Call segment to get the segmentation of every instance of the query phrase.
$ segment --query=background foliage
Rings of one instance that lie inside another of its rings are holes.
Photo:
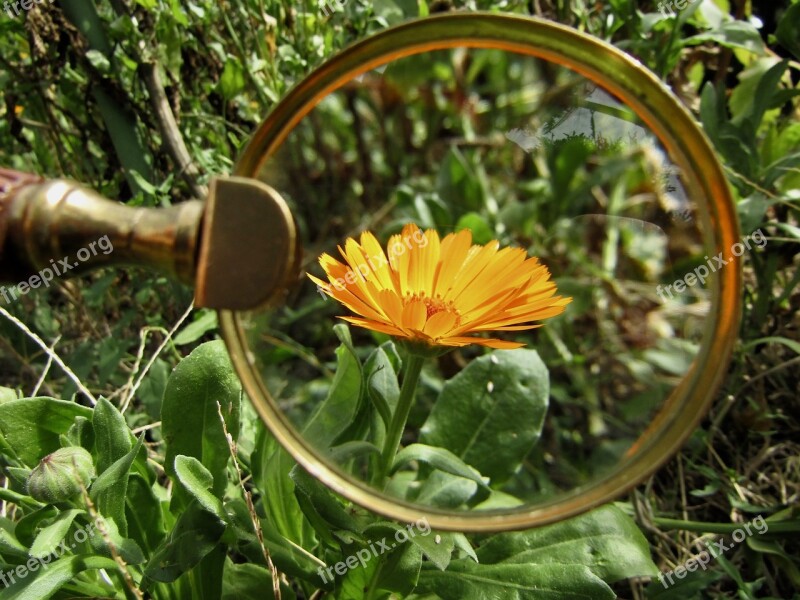
[[[789,598],[800,585],[796,515],[800,482],[798,428],[800,271],[797,256],[800,147],[800,2],[696,1],[678,16],[663,15],[653,3],[542,0],[486,2],[350,0],[328,17],[312,2],[135,0],[63,1],[34,7],[22,17],[0,14],[0,164],[49,176],[67,176],[132,205],[165,206],[195,196],[214,174],[229,172],[245,141],[272,105],[296,82],[335,51],[368,34],[411,17],[443,11],[484,9],[540,15],[607,39],[635,56],[662,78],[698,117],[726,165],[744,231],[762,227],[770,238],[766,253],[750,254],[745,267],[745,310],[739,346],[713,410],[683,452],[617,507],[609,507],[573,537],[559,529],[505,535],[493,545],[452,535],[439,550],[414,544],[390,560],[403,577],[381,584],[406,595],[416,580],[420,597],[468,597],[459,584],[474,567],[469,555],[475,545],[482,564],[511,563],[496,579],[535,577],[523,566],[553,567],[496,551],[532,541],[543,547],[565,535],[577,553],[609,521],[625,528],[624,512],[635,516],[660,570],[671,570],[699,552],[698,542],[763,514],[783,523],[768,536],[751,539],[666,591],[637,559],[644,542],[630,531],[631,547],[619,549],[619,566],[577,561],[567,545],[563,561],[590,593],[638,597],[694,597]],[[379,527],[372,533],[294,469],[244,402],[218,342],[198,345],[215,337],[214,315],[199,311],[166,339],[191,302],[191,291],[164,278],[134,270],[114,270],[59,284],[3,307],[54,348],[98,402],[92,411],[89,398],[14,321],[0,317],[0,423],[4,472],[0,551],[6,572],[32,552],[58,544],[72,525],[98,514],[112,518],[117,529],[75,551],[62,565],[27,577],[21,586],[0,590],[0,597],[135,597],[131,576],[150,597],[263,597],[272,587],[267,554],[284,575],[283,597],[311,597],[319,587],[318,560],[331,564],[349,555],[341,536],[386,536]],[[94,448],[98,478],[80,499],[56,505],[40,503],[26,495],[23,480],[41,457],[65,444]],[[242,473],[236,473],[215,404],[197,405],[196,392],[185,398],[188,386],[218,400]],[[372,571],[355,569],[335,592],[341,597],[358,597]],[[171,107],[188,154],[170,143],[170,130],[155,108],[164,100]],[[292,482],[311,498],[319,519],[312,525],[293,498]],[[198,423],[186,421],[185,405],[197,407]],[[50,428],[33,437],[19,434],[44,423]],[[427,570],[406,573],[402,567],[424,563]],[[458,577],[436,581],[437,573],[459,573]],[[447,572],[426,567],[451,563]]]

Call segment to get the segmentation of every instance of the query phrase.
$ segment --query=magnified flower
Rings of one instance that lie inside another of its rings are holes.
[[[547,268],[520,248],[500,248],[499,242],[493,241],[485,245],[473,245],[471,232],[466,229],[440,239],[436,230],[421,231],[415,224],[408,224],[399,235],[391,236],[385,252],[372,233],[363,232],[359,242],[350,237],[339,250],[346,263],[341,262],[327,254],[320,255],[319,261],[329,280],[325,282],[308,274],[323,292],[337,300],[359,316],[340,317],[352,324],[427,346],[461,346],[476,344],[501,349],[519,348],[525,344],[493,338],[474,337],[469,334],[493,331],[515,331],[532,329],[541,326],[533,322],[561,314],[572,298],[555,295],[556,287]]]

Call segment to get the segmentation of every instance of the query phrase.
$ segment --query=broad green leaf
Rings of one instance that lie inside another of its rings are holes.
[[[180,455],[175,458],[174,470],[178,479],[189,494],[195,498],[204,509],[224,520],[224,514],[222,502],[210,491],[213,486],[213,475],[196,458]]]
[[[194,567],[207,555],[215,549],[225,529],[225,524],[216,516],[202,508],[196,501],[192,501],[180,515],[176,524],[168,536],[152,556],[145,570],[145,578],[166,583],[173,582],[186,572]]]
[[[176,346],[186,345],[195,342],[209,332],[215,330],[218,326],[217,312],[213,310],[201,310],[195,320],[178,332],[173,341]]]
[[[334,329],[342,342],[336,351],[338,364],[336,373],[326,400],[320,404],[303,429],[303,436],[318,447],[327,449],[346,428],[353,422],[358,411],[361,392],[361,366],[353,348],[349,330],[343,326],[337,325]]]
[[[742,231],[751,231],[764,222],[766,213],[774,201],[760,192],[754,192],[752,195],[738,202],[736,207]]]
[[[0,404],[8,402],[19,399],[19,397],[16,390],[6,387],[0,386]]]
[[[684,45],[695,45],[707,42],[713,42],[729,48],[740,48],[758,55],[766,55],[766,48],[758,30],[749,22],[733,20],[724,22],[717,30],[700,33],[685,39]]]
[[[132,473],[129,478],[126,499],[126,512],[128,527],[128,535],[149,555],[163,539],[166,532],[161,503],[146,480],[140,474]]]
[[[291,471],[290,476],[295,485],[295,493],[300,495],[301,505],[304,497],[326,524],[335,529],[344,530],[352,532],[359,532],[361,528],[353,517],[347,511],[342,501],[332,492],[318,480],[310,475],[297,464]]]
[[[366,385],[369,396],[384,424],[391,420],[391,415],[396,407],[400,392],[396,370],[387,352],[388,348],[382,346],[376,349],[368,358],[364,366],[364,370],[367,380]],[[379,442],[383,440],[381,436]]]
[[[433,593],[443,600],[484,600],[488,598],[507,600],[599,600],[616,598],[614,592],[585,565],[534,564],[506,564],[488,565],[478,564],[468,558],[452,562],[446,571],[423,569],[416,592]]]
[[[800,60],[800,3],[795,2],[789,6],[782,16],[776,31],[776,36],[780,44],[785,48],[791,52],[796,60]]]
[[[74,520],[78,515],[83,514],[85,511],[77,509],[71,509],[59,513],[54,522],[40,530],[30,548],[30,556],[35,557],[43,557],[48,555],[58,548],[61,543],[67,536],[67,534]]]
[[[366,565],[362,566],[361,562],[355,562],[355,567],[349,567],[343,576],[336,573],[335,569],[338,562],[333,562],[327,566],[330,571],[323,570],[320,576],[324,578],[322,583],[328,587],[333,587],[332,582],[336,579],[336,588],[332,596],[336,600],[363,600],[365,596],[365,591],[369,588],[377,569],[382,566],[381,561],[373,557],[372,552],[368,550],[370,559],[365,557]],[[342,556],[341,562],[345,564],[348,557]],[[351,554],[355,560],[358,554]],[[421,552],[417,549],[419,555],[421,560]]]
[[[127,520],[125,512],[125,507],[129,472],[133,463],[143,444],[144,434],[142,434],[133,448],[124,456],[119,459],[105,470],[94,482],[89,490],[90,496],[94,501],[100,514],[114,520],[118,527],[123,537],[127,537]]]
[[[330,449],[328,454],[332,462],[337,464],[341,464],[355,458],[371,454],[376,454],[380,455],[381,451],[377,446],[368,442],[360,441],[350,441]]]
[[[495,484],[502,483],[516,471],[539,438],[547,409],[549,396],[549,378],[547,369],[536,351],[525,349],[497,351],[474,360],[463,370],[446,383],[421,431],[420,442],[447,449],[467,464],[475,468]]]
[[[584,565],[605,581],[611,583],[628,577],[655,575],[658,571],[650,556],[649,545],[634,521],[615,505],[607,505],[591,512],[559,523],[525,531],[499,534],[491,537],[476,551],[480,563],[491,564],[574,565]]]
[[[421,444],[412,444],[402,449],[396,456],[392,468],[393,472],[409,462],[418,461],[450,474],[474,481],[480,486],[488,489],[487,483],[478,471],[466,464],[458,457],[448,450]]]
[[[92,421],[84,417],[78,416],[65,435],[60,436],[62,447],[75,446],[80,446],[90,451],[94,446],[94,431]]]
[[[223,342],[215,341],[203,344],[197,348],[176,367],[168,381],[162,406],[162,433],[166,444],[165,469],[169,477],[175,477],[174,466],[176,456],[181,455],[196,457],[214,477],[213,493],[218,498],[222,497],[228,481],[226,468],[230,459],[230,448],[224,433],[217,406],[218,402],[228,431],[234,440],[238,438],[240,423],[241,384],[235,374]]]
[[[189,571],[188,576],[192,583],[193,596],[193,600],[220,600],[222,592],[222,582],[224,571],[224,567],[226,556],[226,547],[222,544],[217,544],[210,552],[203,556],[199,563]]]
[[[76,576],[84,571],[103,569],[114,573],[118,568],[115,561],[106,557],[77,555],[64,557],[51,563],[44,569],[37,568],[36,572],[31,572],[27,577],[18,579],[0,592],[0,600],[45,600],[53,595],[63,586],[73,580]]]
[[[676,578],[673,573],[662,573],[645,588],[646,598],[654,600],[683,600],[701,598],[705,597],[702,593],[724,576],[718,569],[705,571],[699,570],[692,572],[685,571],[685,578]],[[668,577],[672,574],[672,582]]]
[[[254,482],[261,495],[261,499],[266,517],[280,535],[303,547],[314,547],[314,537],[301,509],[295,494],[295,486],[289,475],[296,463],[276,441],[266,428],[262,426],[256,441],[256,447],[251,460],[251,470]]]
[[[476,212],[471,212],[462,216],[458,221],[456,225],[456,232],[466,228],[471,231],[474,244],[486,244],[494,239],[494,233],[484,216]]]
[[[427,506],[449,509],[462,507],[475,496],[479,486],[472,480],[450,474],[442,471],[437,470],[431,473],[420,488],[419,492],[414,500],[418,503]],[[399,489],[396,493],[400,493]]]
[[[754,113],[754,103],[756,99],[756,93],[762,80],[771,67],[780,62],[778,57],[761,57],[738,75],[739,83],[733,90],[730,95],[729,105],[731,113],[731,121],[738,125]]]
[[[92,417],[92,425],[94,430],[96,466],[98,474],[102,474],[110,465],[128,453],[131,448],[131,433],[124,417],[114,405],[106,399],[101,397],[94,409]]]
[[[417,587],[423,561],[423,552],[417,544],[405,544],[385,558],[376,589],[385,590],[406,597]],[[354,594],[352,600],[361,600],[362,596],[360,597]],[[360,564],[358,569],[351,569],[347,574],[360,570]],[[379,564],[377,560],[371,562]]]
[[[0,432],[7,443],[23,463],[29,467],[35,467],[40,459],[61,447],[59,436],[66,433],[72,425],[76,417],[92,418],[92,410],[74,403],[50,398],[39,397],[20,400],[15,400],[0,404]]]
[[[59,512],[57,508],[52,505],[47,505],[40,508],[36,509],[29,512],[16,522],[14,529],[14,535],[20,542],[26,546],[32,545],[40,526],[44,522],[56,518]]]
[[[244,69],[238,59],[230,57],[226,61],[219,82],[220,92],[226,100],[232,99],[245,89],[246,82]]]
[[[90,544],[96,553],[113,558],[112,550],[109,546],[113,546],[114,552],[122,558],[126,564],[135,565],[141,564],[145,562],[145,557],[141,549],[135,540],[128,538],[121,534],[117,525],[113,519],[109,519],[103,518],[103,523],[98,525],[103,531],[102,535],[97,529],[93,529],[89,539]]]
[[[450,562],[455,542],[453,536],[447,533],[438,533],[432,531],[426,521],[405,525],[387,521],[381,521],[372,524],[364,529],[364,536],[374,541],[380,540],[392,550],[407,544],[411,544],[417,546],[435,567],[441,570],[445,570]],[[372,544],[380,550],[381,546]]]
[[[264,567],[249,563],[237,564],[226,559],[222,583],[222,600],[272,600],[274,597],[271,573]],[[291,588],[281,583],[281,600],[294,600],[296,596]]]

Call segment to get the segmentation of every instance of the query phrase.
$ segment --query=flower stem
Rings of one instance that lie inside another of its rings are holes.
[[[400,441],[412,406],[418,381],[425,358],[414,354],[409,354],[407,360],[406,367],[399,399],[388,429],[382,452],[380,486],[385,487],[392,466],[400,445]]]

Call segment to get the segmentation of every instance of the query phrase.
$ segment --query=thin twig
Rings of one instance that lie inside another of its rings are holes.
[[[199,182],[200,171],[192,160],[167,97],[159,74],[158,65],[154,63],[141,63],[140,68],[144,83],[150,98],[150,104],[165,147],[167,151],[175,163],[181,176],[189,186],[196,197],[202,199],[207,195],[207,188]]]
[[[144,353],[148,334],[157,331],[162,333],[167,337],[169,334],[168,330],[162,327],[153,326],[143,327],[140,331],[140,341],[133,367],[132,367],[129,378],[125,385],[112,394],[108,399],[111,400],[118,395],[124,398],[133,386],[136,377],[139,372],[140,367],[144,357]]]
[[[243,475],[238,462],[236,443],[228,431],[227,426],[222,411],[221,404],[217,401],[218,414],[222,424],[223,431],[228,443],[231,456],[239,479],[239,483],[244,495],[258,541],[260,545],[263,555],[270,570],[272,578],[274,598],[277,600],[281,600],[280,581],[280,575],[272,560],[269,552],[264,543],[263,532],[252,500],[252,496],[244,485]]]
[[[190,315],[194,307],[193,300],[187,309],[169,332],[156,351],[151,357],[134,385],[125,399],[120,408],[120,412],[124,413],[129,405],[147,373],[154,363],[157,358],[168,344],[177,330]]]
[[[121,557],[111,539],[105,526],[101,528],[96,526],[97,530],[103,538],[113,559],[119,567],[124,581],[134,596],[139,600],[144,600],[144,597],[136,585],[128,570],[127,565],[122,557]],[[87,511],[95,524],[101,522],[105,525],[106,521],[97,511],[92,501],[86,488],[82,486],[83,497],[86,504]]]
[[[44,341],[15,316],[11,314],[4,308],[0,307],[0,313],[14,324],[34,341],[64,372],[87,398],[88,398],[93,407],[97,404],[97,400],[76,375],[53,350],[50,349]]]
[[[31,394],[31,397],[36,397],[45,380],[53,361],[52,354],[48,354],[48,358],[45,366],[40,377]],[[53,350],[62,337],[59,335],[53,342],[51,346],[51,351],[55,351]]]

